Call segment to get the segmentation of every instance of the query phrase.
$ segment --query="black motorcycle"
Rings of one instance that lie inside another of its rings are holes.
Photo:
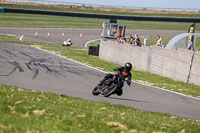
[[[108,97],[116,93],[117,93],[118,90],[122,88],[120,87],[123,87],[124,83],[125,80],[120,77],[120,75],[114,75],[112,76],[111,76],[102,83],[101,82],[93,89],[92,94],[96,96],[100,94],[101,94],[105,97]]]

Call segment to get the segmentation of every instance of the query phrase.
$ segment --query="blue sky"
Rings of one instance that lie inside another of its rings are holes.
[[[104,5],[122,6],[142,7],[148,7],[165,8],[193,8],[200,9],[200,0],[58,0],[56,1],[61,1],[77,3],[91,4]]]

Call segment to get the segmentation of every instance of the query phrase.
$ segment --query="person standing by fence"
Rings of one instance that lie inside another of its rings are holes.
[[[148,46],[148,43],[146,35],[144,38],[143,44],[144,46]]]
[[[159,34],[158,36],[157,34],[157,44],[156,42],[155,46],[161,46],[162,44],[162,39]]]
[[[189,39],[187,45],[187,50],[195,51],[194,45],[192,41]]]
[[[160,35],[157,35],[157,44],[156,42],[155,46],[165,47],[165,46],[162,41],[162,37],[161,39]]]

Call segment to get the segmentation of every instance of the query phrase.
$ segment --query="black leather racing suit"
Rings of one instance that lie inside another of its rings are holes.
[[[120,68],[115,68],[112,70],[117,71],[118,71],[118,73],[114,75],[116,76],[120,76],[121,79],[122,77],[123,82],[127,77],[127,83],[130,87],[132,75],[128,69],[127,71],[125,67],[118,67]],[[116,92],[117,95],[121,96],[123,93],[122,86],[123,88],[124,83],[122,83],[121,86],[119,86],[118,90]],[[113,74],[107,74],[104,78],[100,83],[100,84],[107,80],[108,79],[114,76]]]

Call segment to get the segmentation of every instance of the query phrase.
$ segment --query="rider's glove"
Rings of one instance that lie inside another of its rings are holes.
[[[113,71],[118,71],[118,68],[113,68]]]
[[[131,84],[131,81],[129,80],[128,79],[127,83],[130,87]]]

